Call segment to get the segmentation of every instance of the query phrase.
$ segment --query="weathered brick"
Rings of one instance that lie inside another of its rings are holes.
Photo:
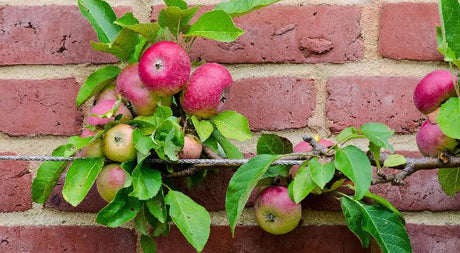
[[[408,224],[406,226],[411,242],[413,252],[420,253],[430,253],[435,252],[452,253],[456,253],[460,252],[460,226],[458,225],[435,226],[418,224]]]
[[[417,111],[413,102],[413,92],[417,84],[420,79],[409,77],[333,77],[328,80],[327,85],[328,94],[327,105],[327,117],[331,122],[329,126],[332,132],[337,133],[347,127],[352,126],[358,127],[368,122],[379,122],[387,125],[398,133],[413,133],[417,127],[421,124],[423,117],[421,113]]]
[[[116,229],[110,228],[91,226],[16,226],[14,227],[0,227],[0,252],[87,252],[136,252],[136,243],[137,239],[135,234],[132,230],[120,228]]]
[[[331,5],[299,6],[273,5],[235,19],[235,24],[246,32],[235,42],[225,43],[204,39],[198,39],[192,48],[191,55],[192,59],[202,59],[212,62],[235,63],[281,63],[285,62],[302,63],[318,63],[327,62],[340,63],[361,60],[363,56],[363,45],[361,37],[361,30],[359,25],[360,17],[360,8],[355,6],[335,6]],[[154,6],[152,16],[156,18],[159,11],[164,6]],[[211,9],[210,5],[200,8],[202,13]]]
[[[81,14],[77,6],[50,6],[0,6],[0,65],[35,64],[68,64],[91,63],[102,63],[117,62],[116,58],[106,53],[93,51],[89,41],[97,41],[96,34],[89,23]],[[116,12],[123,13],[131,8],[126,7],[119,7]]]
[[[436,25],[440,25],[440,20],[436,3],[389,3],[383,5],[380,22],[379,53],[384,57],[396,59],[423,60],[433,60],[438,61],[444,58],[437,50]]]
[[[28,166],[28,162],[22,161],[0,161],[0,212],[26,211],[32,207],[31,194],[31,175]],[[0,153],[0,155],[16,155],[13,153]]]
[[[234,110],[239,112],[248,118],[249,123],[251,130],[277,130],[306,127],[308,118],[312,115],[315,104],[315,91],[314,82],[311,80],[286,77],[269,77],[267,78],[244,79],[234,83],[224,107],[225,110]]]
[[[232,240],[230,228],[226,226],[212,226],[209,241],[202,252],[219,252],[223,253],[244,252],[258,253],[259,252],[315,252],[319,253],[334,252],[370,252],[370,249],[363,249],[359,241],[355,235],[350,232],[346,226],[306,226],[298,227],[291,232],[284,235],[273,235],[266,232],[257,226],[237,226],[235,236]],[[157,242],[157,253],[195,252],[185,239],[174,226],[168,237],[161,237]]]
[[[12,136],[29,135],[75,135],[80,133],[82,124],[82,113],[76,109],[75,99],[79,86],[73,78],[68,79],[48,80],[22,80],[16,79],[0,80],[0,118],[4,119],[0,127],[0,131]]]

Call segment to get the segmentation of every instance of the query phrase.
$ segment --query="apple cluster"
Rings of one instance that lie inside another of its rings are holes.
[[[98,131],[103,129],[106,124],[116,120],[117,124],[105,131],[101,139],[94,141],[80,151],[79,156],[90,157],[104,157],[112,161],[104,166],[97,179],[97,189],[102,198],[109,202],[113,199],[117,191],[124,186],[127,176],[120,164],[136,158],[136,151],[133,136],[134,126],[128,123],[136,116],[150,116],[154,114],[158,106],[172,107],[173,101],[179,101],[181,109],[188,115],[193,115],[201,119],[208,119],[216,115],[221,109],[221,98],[233,82],[232,78],[228,70],[221,65],[214,63],[205,63],[199,67],[190,75],[192,68],[190,59],[186,51],[178,44],[168,41],[162,41],[152,45],[143,53],[139,61],[128,65],[121,70],[115,83],[105,87],[96,97],[94,106],[90,110],[86,122],[89,127],[83,130],[81,137],[95,136]],[[200,140],[193,134],[184,134],[184,145],[178,157],[182,159],[194,159],[199,158],[202,152],[202,146]]]
[[[458,144],[457,140],[449,137],[444,134],[437,123],[437,117],[441,104],[448,100],[450,98],[456,96],[454,82],[457,82],[456,78],[450,71],[444,70],[436,70],[426,75],[417,85],[414,92],[414,102],[417,109],[424,114],[427,115],[427,119],[423,122],[416,135],[416,139],[417,145],[421,153],[426,156],[432,156],[434,157],[445,151],[453,151]]]

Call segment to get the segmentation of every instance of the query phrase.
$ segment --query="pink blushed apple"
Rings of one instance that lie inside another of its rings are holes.
[[[458,144],[456,140],[449,137],[444,134],[441,130],[438,124],[433,124],[427,119],[422,125],[418,131],[416,135],[416,142],[420,152],[424,155],[433,157],[438,155],[444,151],[452,151]]]
[[[179,158],[182,159],[199,159],[202,151],[202,146],[200,140],[195,136],[190,134],[186,134],[184,137],[184,145],[182,150],[179,154]]]
[[[96,183],[97,190],[100,196],[107,202],[111,202],[114,198],[119,189],[123,188],[126,181],[127,175],[123,168],[118,163],[113,163],[104,166],[99,174],[97,178]]]
[[[85,157],[104,157],[104,155],[102,149],[102,141],[101,139],[97,139],[79,151],[78,156]],[[87,128],[82,131],[80,137],[84,138],[96,135],[97,131],[93,131]]]
[[[96,115],[102,115],[113,109],[115,107],[117,100],[114,100],[110,99],[108,100],[104,100],[98,103],[89,111],[89,115],[95,114]],[[93,126],[106,124],[109,122],[114,120],[114,117],[107,118],[103,118],[95,116],[88,116],[86,123],[89,125],[95,125]],[[126,122],[132,119],[132,115],[129,109],[122,103],[121,103],[118,110],[116,114],[121,114],[123,115],[120,121],[121,122]]]

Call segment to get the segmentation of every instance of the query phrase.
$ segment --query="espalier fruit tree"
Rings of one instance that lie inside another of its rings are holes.
[[[141,236],[140,242],[144,252],[154,252],[156,248],[154,237],[169,233],[170,225],[174,224],[197,251],[202,251],[209,237],[211,220],[208,211],[177,189],[169,179],[174,176],[185,176],[191,186],[206,176],[205,167],[184,168],[176,163],[181,159],[211,158],[244,159],[243,155],[230,140],[243,141],[252,138],[247,119],[237,112],[221,110],[223,96],[233,83],[230,73],[225,67],[216,63],[191,62],[188,52],[193,49],[193,42],[200,37],[225,42],[235,41],[244,31],[235,26],[232,19],[276,2],[276,0],[228,1],[216,5],[213,10],[203,13],[191,24],[200,6],[189,7],[183,0],[164,0],[166,6],[160,11],[156,23],[141,23],[129,12],[118,19],[109,4],[101,0],[79,0],[78,4],[81,12],[95,29],[99,42],[91,42],[93,49],[113,54],[120,60],[119,64],[105,66],[90,74],[80,89],[76,98],[77,107],[94,100],[81,135],[70,137],[68,144],[56,148],[51,155],[61,157],[76,157],[73,161],[45,161],[39,168],[32,186],[32,197],[35,202],[45,204],[62,173],[67,172],[62,194],[66,201],[75,206],[81,203],[94,183],[100,196],[109,203],[97,214],[96,222],[109,227],[118,227],[132,220]],[[226,211],[232,234],[251,193],[257,186],[261,192],[255,201],[255,215],[261,227],[272,234],[288,233],[300,223],[302,210],[299,203],[310,194],[330,194],[340,201],[348,228],[360,239],[363,247],[368,247],[372,236],[384,252],[412,252],[402,215],[391,203],[369,191],[371,184],[390,182],[397,184],[417,169],[401,155],[383,154],[382,150],[394,152],[388,140],[395,132],[380,123],[366,123],[359,128],[349,127],[336,136],[335,143],[321,138],[306,138],[295,146],[287,139],[273,134],[263,134],[257,141],[257,154],[236,170],[229,183],[225,201]],[[417,142],[422,153],[428,156],[444,156],[458,153],[456,138],[460,139],[460,107],[457,78],[448,71],[439,71],[430,74],[420,82],[414,94],[417,108],[430,117],[417,134]],[[451,64],[460,66],[460,8],[457,0],[440,0],[442,25],[439,29],[440,50]],[[460,190],[460,169],[444,169],[439,171],[439,179],[446,193],[453,195]],[[352,139],[368,139],[368,153],[349,143]],[[381,167],[404,168],[399,175],[384,175]],[[303,160],[300,166],[276,164],[278,160]],[[372,165],[377,166],[374,174]]]

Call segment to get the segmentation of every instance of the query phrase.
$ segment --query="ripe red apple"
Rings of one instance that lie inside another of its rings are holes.
[[[425,114],[428,114],[434,111],[444,102],[451,97],[456,96],[455,89],[453,83],[453,78],[457,78],[452,76],[452,72],[445,70],[438,70],[430,73],[425,76],[417,85],[414,92],[414,97],[413,97],[416,108],[421,112]]]
[[[79,151],[78,156],[83,157],[104,157],[104,156],[102,148],[102,141],[101,139],[97,139]],[[84,129],[80,136],[80,137],[85,138],[90,136],[94,136],[97,132],[98,131],[93,131],[87,128],[85,129]]]
[[[120,163],[130,161],[136,157],[136,152],[133,139],[133,128],[126,124],[120,124],[108,130],[105,134],[103,138],[103,151],[105,156],[109,159]]]
[[[191,66],[190,58],[185,50],[179,45],[170,41],[161,41],[149,47],[141,57],[139,63],[139,76],[147,88],[161,96],[171,96],[181,91],[185,86],[190,76]]]
[[[293,230],[299,223],[301,219],[301,203],[297,204],[290,199],[287,188],[283,186],[271,186],[262,191],[255,201],[254,207],[257,221],[261,228],[270,233],[275,234],[284,234]]]
[[[115,88],[115,84],[110,84],[100,91],[96,98],[97,103],[98,103],[105,100],[115,100],[119,99],[117,97],[118,94]]]
[[[115,107],[116,100],[108,99],[110,100],[104,100],[98,103],[90,110],[89,115],[95,114],[97,115],[101,115],[106,113],[111,110]],[[102,118],[94,116],[88,116],[86,123],[89,125],[103,125],[108,123],[109,122],[114,120],[114,117],[106,118]],[[132,115],[129,109],[122,103],[121,103],[118,110],[116,114],[122,114],[123,116],[120,121],[121,122],[123,123],[128,121],[132,119]]]
[[[438,124],[433,124],[427,119],[422,125],[418,131],[416,135],[416,139],[417,145],[421,153],[426,156],[436,156],[442,152],[447,150],[452,151],[458,144],[456,140],[446,136],[441,130]]]
[[[98,176],[96,182],[97,191],[102,198],[108,202],[111,202],[114,198],[116,194],[119,189],[123,188],[124,184],[125,184],[127,175],[123,168],[118,163],[113,163],[104,166]]]
[[[199,159],[202,152],[202,146],[200,140],[195,136],[190,134],[186,134],[184,137],[184,145],[182,150],[179,154],[179,158],[182,159]]]
[[[206,119],[210,118],[218,113],[222,104],[221,99],[224,92],[230,87],[233,82],[231,75],[227,69],[221,65],[216,63],[206,63],[195,70],[191,77],[190,82],[186,87],[183,92],[180,100],[182,107],[185,112],[196,116],[200,118]]]

